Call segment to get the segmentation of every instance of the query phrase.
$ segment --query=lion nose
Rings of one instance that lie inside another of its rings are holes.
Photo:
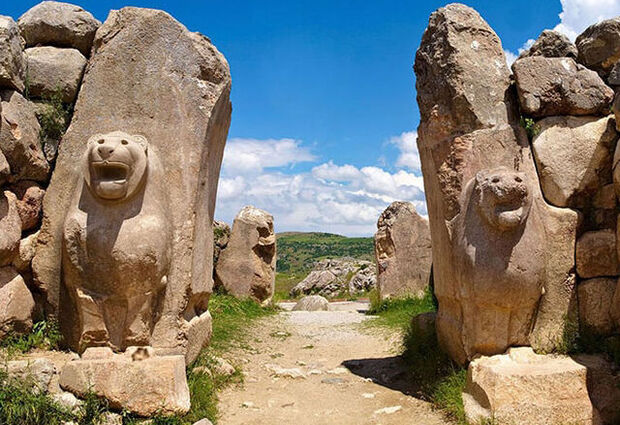
[[[114,148],[109,146],[102,145],[98,147],[98,152],[102,159],[106,159],[109,158],[114,151]]]

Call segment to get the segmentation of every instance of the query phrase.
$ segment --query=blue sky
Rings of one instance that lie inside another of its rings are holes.
[[[411,200],[422,215],[426,214],[421,176],[415,143],[415,132],[419,119],[415,98],[415,83],[412,67],[415,52],[431,12],[447,3],[435,1],[346,1],[342,0],[254,1],[98,1],[75,2],[103,21],[109,10],[129,5],[164,9],[192,30],[208,35],[231,64],[233,115],[219,189],[216,218],[231,222],[240,207],[251,204],[269,211],[275,216],[276,230],[314,230],[356,235],[372,235],[379,214],[392,200]],[[594,21],[620,14],[620,0],[490,1],[465,1],[478,10],[500,36],[505,49],[514,54],[544,29],[557,27],[572,38]],[[37,2],[33,1],[11,1],[1,7],[0,13],[17,18]]]

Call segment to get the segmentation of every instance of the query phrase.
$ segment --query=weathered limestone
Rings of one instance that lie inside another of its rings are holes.
[[[576,46],[578,50],[578,61],[587,67],[596,71],[603,75],[607,75],[614,65],[620,58],[620,18],[613,18],[596,23],[590,26],[581,34],[576,38]]]
[[[531,47],[520,55],[520,58],[533,56],[554,57],[569,57],[575,59],[577,58],[578,52],[576,47],[565,35],[553,30],[544,30]]]
[[[393,202],[380,216],[377,223],[378,230],[375,235],[375,258],[377,266],[377,288],[381,298],[406,295],[422,296],[428,286],[432,262],[432,252],[428,222],[417,214],[414,205],[408,202]]]
[[[593,405],[599,413],[604,424],[609,424],[611,425],[620,423],[620,373],[615,365],[600,355],[593,355],[581,354],[572,357],[574,360],[587,368],[587,380],[588,392]]]
[[[541,131],[534,139],[532,144],[539,172],[542,189],[546,200],[556,206],[563,207],[583,207],[590,203],[592,198],[603,185],[611,182],[613,150],[618,137],[614,128],[614,120],[610,117],[599,118],[591,117],[575,117],[568,116],[545,118],[537,123]]]
[[[213,224],[214,240],[214,250],[213,259],[214,269],[216,265],[222,250],[226,248],[230,239],[231,231],[230,226],[226,223],[215,220]]]
[[[23,273],[29,273],[30,271],[32,259],[33,259],[35,254],[36,244],[39,232],[37,231],[20,240],[19,244],[18,253],[14,256],[13,261],[13,265],[18,272]]]
[[[578,286],[578,295],[579,317],[581,327],[585,332],[600,335],[610,335],[613,331],[615,327],[611,312],[613,297],[617,287],[617,278],[598,278],[588,279],[580,282]]]
[[[50,389],[50,384],[56,371],[54,364],[50,360],[42,358],[36,359],[20,360],[8,361],[6,364],[6,371],[9,377],[23,381],[31,382],[35,390],[46,392]]]
[[[216,268],[216,281],[229,293],[238,297],[251,297],[262,303],[268,303],[273,295],[275,282],[276,254],[276,238],[273,225],[273,216],[266,212],[251,206],[246,206],[238,214],[234,220],[231,235],[227,246],[221,253]]]
[[[518,59],[512,67],[515,78],[518,95],[522,113],[536,117],[540,117],[560,115],[606,115],[614,96],[613,90],[604,83],[597,73],[578,64],[571,58],[548,58],[540,56],[534,56]]]
[[[327,311],[328,309],[329,303],[327,299],[321,296],[317,295],[310,295],[302,298],[296,303],[292,310],[295,311]]]
[[[376,288],[376,272],[370,261],[358,260],[351,258],[340,258],[338,259],[327,259],[319,261],[315,264],[313,269],[304,279],[291,289],[290,294],[291,297],[296,297],[303,294],[307,295],[311,294],[315,294],[327,297],[332,297],[348,293],[350,294],[361,293]]]
[[[614,231],[610,229],[601,230],[586,232],[578,239],[576,247],[576,262],[578,275],[582,278],[587,278],[607,276],[616,276],[620,274],[620,265],[618,261],[618,256],[616,252],[616,235]]]
[[[28,333],[32,329],[33,323],[32,317],[35,305],[32,296],[23,279],[13,267],[2,267],[0,270],[0,339],[7,335],[12,334],[20,335]]]
[[[567,317],[574,307],[574,248],[578,218],[578,212],[553,208],[545,203],[539,188],[537,172],[527,138],[518,124],[517,101],[511,89],[510,75],[500,41],[488,24],[472,9],[458,4],[452,4],[433,12],[416,56],[415,69],[421,118],[418,139],[432,239],[434,287],[439,304],[437,330],[439,342],[454,360],[463,363],[480,353],[501,354],[512,344],[531,344],[539,348],[550,349],[561,340]]]
[[[30,9],[18,19],[19,28],[27,46],[44,45],[52,45],[62,47],[72,47],[82,52],[85,56],[89,56],[95,33],[101,24],[88,12],[77,6],[71,4],[52,1],[43,1]]]
[[[22,52],[22,40],[20,36],[18,27],[12,18],[0,15],[0,88],[7,88],[22,91],[24,88],[24,81],[26,68]]]
[[[128,411],[143,416],[150,416],[156,414],[186,414],[190,407],[190,398],[185,371],[185,362],[183,356],[155,356],[151,347],[133,347],[123,354],[115,354],[108,348],[90,348],[83,354],[82,359],[66,363],[60,374],[60,388],[82,397],[91,392],[107,400],[111,408]]]
[[[536,424],[559,425],[589,425],[600,424],[600,416],[593,406],[588,395],[586,367],[568,357],[536,355],[530,347],[510,348],[506,354],[478,358],[470,363],[467,374],[467,382],[463,398],[466,416],[469,423],[477,424],[482,420],[492,420],[499,425],[529,425]]]
[[[164,11],[128,7],[111,13],[96,35],[88,68],[84,76],[71,126],[64,137],[52,180],[45,197],[43,224],[38,240],[33,266],[35,282],[46,295],[47,313],[58,318],[65,339],[72,348],[81,351],[90,346],[108,346],[121,351],[131,345],[152,345],[160,353],[185,354],[186,361],[191,362],[210,338],[211,324],[208,303],[212,287],[213,212],[222,154],[230,120],[230,76],[227,62],[206,37],[189,31]],[[21,19],[22,31],[28,32],[29,21],[44,22],[47,15],[39,19],[34,8]],[[39,42],[76,44],[79,39],[54,39],[50,36]],[[69,27],[63,21],[56,26],[64,30]]]
[[[17,208],[21,221],[21,226],[22,230],[30,230],[39,226],[41,217],[43,200],[45,191],[38,183],[31,181],[23,180],[12,186],[11,189],[17,197]]]
[[[4,266],[10,264],[17,252],[21,235],[21,227],[22,227],[17,205],[17,200],[14,194],[8,191],[0,192],[0,266]]]
[[[50,97],[59,92],[64,103],[74,103],[78,91],[87,60],[78,50],[69,48],[59,48],[51,46],[29,48],[25,50],[28,73],[30,95],[36,97]]]
[[[41,182],[47,181],[49,170],[49,165],[43,154],[39,140],[40,126],[30,102],[16,91],[4,90],[0,92],[0,111],[1,116],[0,127],[0,148],[10,166],[12,180],[17,181],[26,179]]]

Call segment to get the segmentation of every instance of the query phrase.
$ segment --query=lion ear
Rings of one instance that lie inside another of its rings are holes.
[[[97,133],[99,134],[95,134],[90,137],[87,142],[87,145],[89,145],[96,142],[96,141],[101,139],[105,137],[103,136],[105,135]]]
[[[144,151],[147,152],[148,150],[148,142],[145,136],[141,135],[132,135],[132,138],[143,147]]]

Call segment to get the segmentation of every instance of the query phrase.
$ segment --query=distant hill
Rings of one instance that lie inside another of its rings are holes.
[[[307,273],[312,269],[314,262],[327,258],[351,257],[358,259],[373,261],[374,257],[374,242],[372,237],[359,237],[351,238],[335,234],[315,232],[284,232],[277,234],[277,271],[283,273]]]

